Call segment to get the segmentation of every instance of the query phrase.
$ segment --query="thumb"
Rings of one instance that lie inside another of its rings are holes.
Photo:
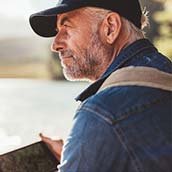
[[[39,135],[44,143],[46,143],[46,144],[50,150],[55,156],[60,162],[62,149],[63,144],[63,140],[52,140],[51,138],[45,137],[41,132]]]
[[[40,136],[42,141],[46,143],[51,145],[53,141],[51,138],[46,137],[41,133],[38,135]]]

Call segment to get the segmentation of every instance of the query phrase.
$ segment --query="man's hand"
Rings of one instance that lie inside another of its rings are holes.
[[[62,149],[63,145],[63,140],[53,140],[50,138],[43,136],[42,132],[41,134],[40,132],[40,136],[43,142],[45,142],[48,147],[50,150],[54,155],[59,162],[60,162]]]

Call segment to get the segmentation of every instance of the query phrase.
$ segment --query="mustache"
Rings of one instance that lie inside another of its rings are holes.
[[[59,56],[63,57],[64,55],[64,57],[73,56],[73,52],[70,50],[65,50],[60,52],[59,51]]]

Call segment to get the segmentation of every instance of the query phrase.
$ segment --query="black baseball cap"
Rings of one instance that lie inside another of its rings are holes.
[[[141,28],[141,20],[142,12],[139,0],[60,0],[56,6],[56,7],[48,9],[45,10],[31,15],[29,20],[31,26],[34,31],[34,32],[43,37],[52,37],[56,35],[57,33],[56,29],[57,15],[77,9],[84,7],[96,7],[105,9],[110,10],[116,12],[120,15],[132,22],[136,27]]]

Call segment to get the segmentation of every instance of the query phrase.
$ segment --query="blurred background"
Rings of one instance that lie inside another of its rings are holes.
[[[52,53],[50,50],[52,39],[48,38],[42,38],[33,33],[30,27],[28,19],[31,14],[46,8],[53,7],[57,2],[57,0],[0,0],[0,73],[0,93],[1,97],[0,118],[0,154],[12,150],[39,140],[38,133],[42,132],[50,136],[57,136],[65,138],[70,127],[73,115],[77,105],[73,99],[84,88],[89,84],[83,83],[78,82],[74,83],[68,82],[64,79],[57,54]],[[150,26],[145,31],[147,36],[158,48],[161,52],[172,59],[172,0],[141,0],[143,7],[145,6],[149,13]]]
[[[1,0],[0,13],[0,25],[1,23],[0,32],[0,77],[7,78],[5,77],[20,78],[38,78],[53,79],[57,80],[60,79],[64,79],[61,70],[58,57],[50,51],[50,47],[52,40],[48,38],[42,38],[34,34],[29,25],[28,19],[30,14],[46,8],[52,7],[56,4],[56,0],[15,0],[12,2],[9,0]],[[172,57],[172,18],[171,20],[172,12],[172,0],[141,0],[143,5],[149,12],[150,26],[146,30],[146,35],[159,49],[163,53],[169,57]]]

